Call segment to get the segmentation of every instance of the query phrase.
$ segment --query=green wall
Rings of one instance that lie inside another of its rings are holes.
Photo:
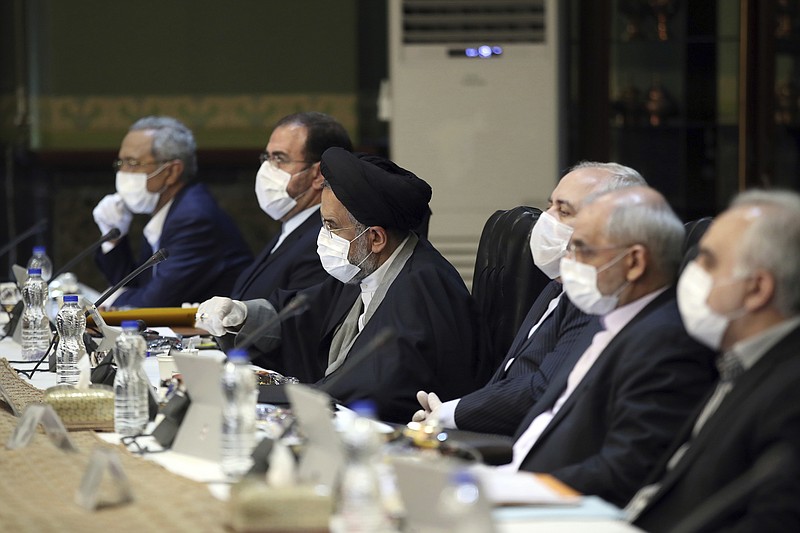
[[[32,94],[32,149],[37,150],[103,150],[117,147],[122,134],[135,119],[148,114],[171,114],[185,121],[195,131],[200,149],[235,149],[261,147],[272,124],[283,115],[295,111],[313,109],[328,112],[339,118],[357,139],[357,0],[237,0],[225,2],[205,0],[29,0],[26,5],[30,38],[28,52]]]

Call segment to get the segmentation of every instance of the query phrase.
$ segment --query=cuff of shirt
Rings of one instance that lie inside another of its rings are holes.
[[[455,411],[460,399],[445,402],[441,405],[438,412],[440,425],[447,428],[458,429],[455,420]]]

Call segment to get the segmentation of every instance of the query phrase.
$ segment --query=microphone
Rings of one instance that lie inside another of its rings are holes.
[[[44,218],[23,232],[16,236],[0,250],[0,256],[3,256],[20,243],[32,235],[43,232],[47,225],[48,219]]]
[[[109,231],[98,240],[74,257],[69,261],[55,273],[52,275],[51,279],[54,280],[60,275],[67,271],[87,255],[93,252],[102,244],[108,241],[118,239],[121,235],[119,228],[113,228]]]
[[[96,308],[104,302],[115,292],[124,286],[144,271],[154,266],[168,258],[169,254],[165,248],[161,248],[156,252],[144,263],[138,267],[119,282],[104,292],[94,303],[92,307]],[[87,317],[89,313],[87,310]]]
[[[95,351],[105,351],[113,348],[120,331],[107,326],[97,308],[105,301],[116,291],[124,286],[137,276],[147,269],[152,267],[165,260],[169,254],[165,248],[161,248],[144,263],[137,268],[116,284],[104,292],[94,303],[87,307],[85,314],[86,318],[91,315],[97,327],[101,332],[102,338]]]
[[[279,312],[274,316],[252,331],[241,340],[237,338],[236,348],[245,349],[249,348],[265,331],[291,317],[296,316],[306,311],[310,305],[308,296],[303,293],[299,293]]]

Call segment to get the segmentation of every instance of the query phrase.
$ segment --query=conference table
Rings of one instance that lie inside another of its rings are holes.
[[[117,434],[75,430],[69,434],[78,452],[65,453],[57,449],[40,433],[27,447],[14,450],[0,449],[0,525],[0,531],[97,531],[108,530],[141,532],[159,527],[169,531],[227,531],[229,485],[218,463],[162,449],[152,437],[138,438],[135,446],[123,447]],[[496,507],[491,513],[497,533],[514,533],[535,530],[553,532],[627,533],[639,530],[623,521],[620,510],[595,497],[580,497],[577,503],[568,505],[537,505]],[[92,513],[74,503],[74,496],[82,480],[91,454],[98,449],[114,449],[129,480],[134,499],[132,503],[104,505]],[[5,410],[0,397],[0,441],[6,443],[18,419]],[[56,382],[55,373],[37,372],[27,383],[43,391]],[[0,359],[19,360],[20,347],[8,338],[0,342]],[[147,357],[143,368],[156,387],[160,380],[156,357]],[[31,363],[13,363],[13,367],[24,370],[31,368]],[[137,454],[144,447],[149,453]]]

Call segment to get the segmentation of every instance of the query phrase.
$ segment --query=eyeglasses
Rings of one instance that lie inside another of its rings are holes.
[[[142,162],[136,159],[130,158],[126,158],[122,159],[118,158],[113,161],[112,165],[113,169],[119,171],[124,167],[131,168],[135,169],[141,167],[164,164],[172,160],[165,160],[146,162]]]
[[[577,258],[587,259],[597,255],[598,252],[617,250],[629,247],[630,245],[620,245],[592,247],[581,243],[577,243],[570,242],[567,247],[567,251],[570,256]]]
[[[323,221],[322,224],[324,230],[328,232],[328,236],[332,238],[332,234],[338,234],[337,232],[356,228],[356,226],[353,226],[341,228],[331,229],[328,221]]]
[[[292,163],[312,163],[305,160],[291,160],[286,158],[286,156],[279,154],[271,154],[265,151],[259,155],[259,160],[262,164],[268,161],[273,167],[279,168],[283,165],[286,165]]]

